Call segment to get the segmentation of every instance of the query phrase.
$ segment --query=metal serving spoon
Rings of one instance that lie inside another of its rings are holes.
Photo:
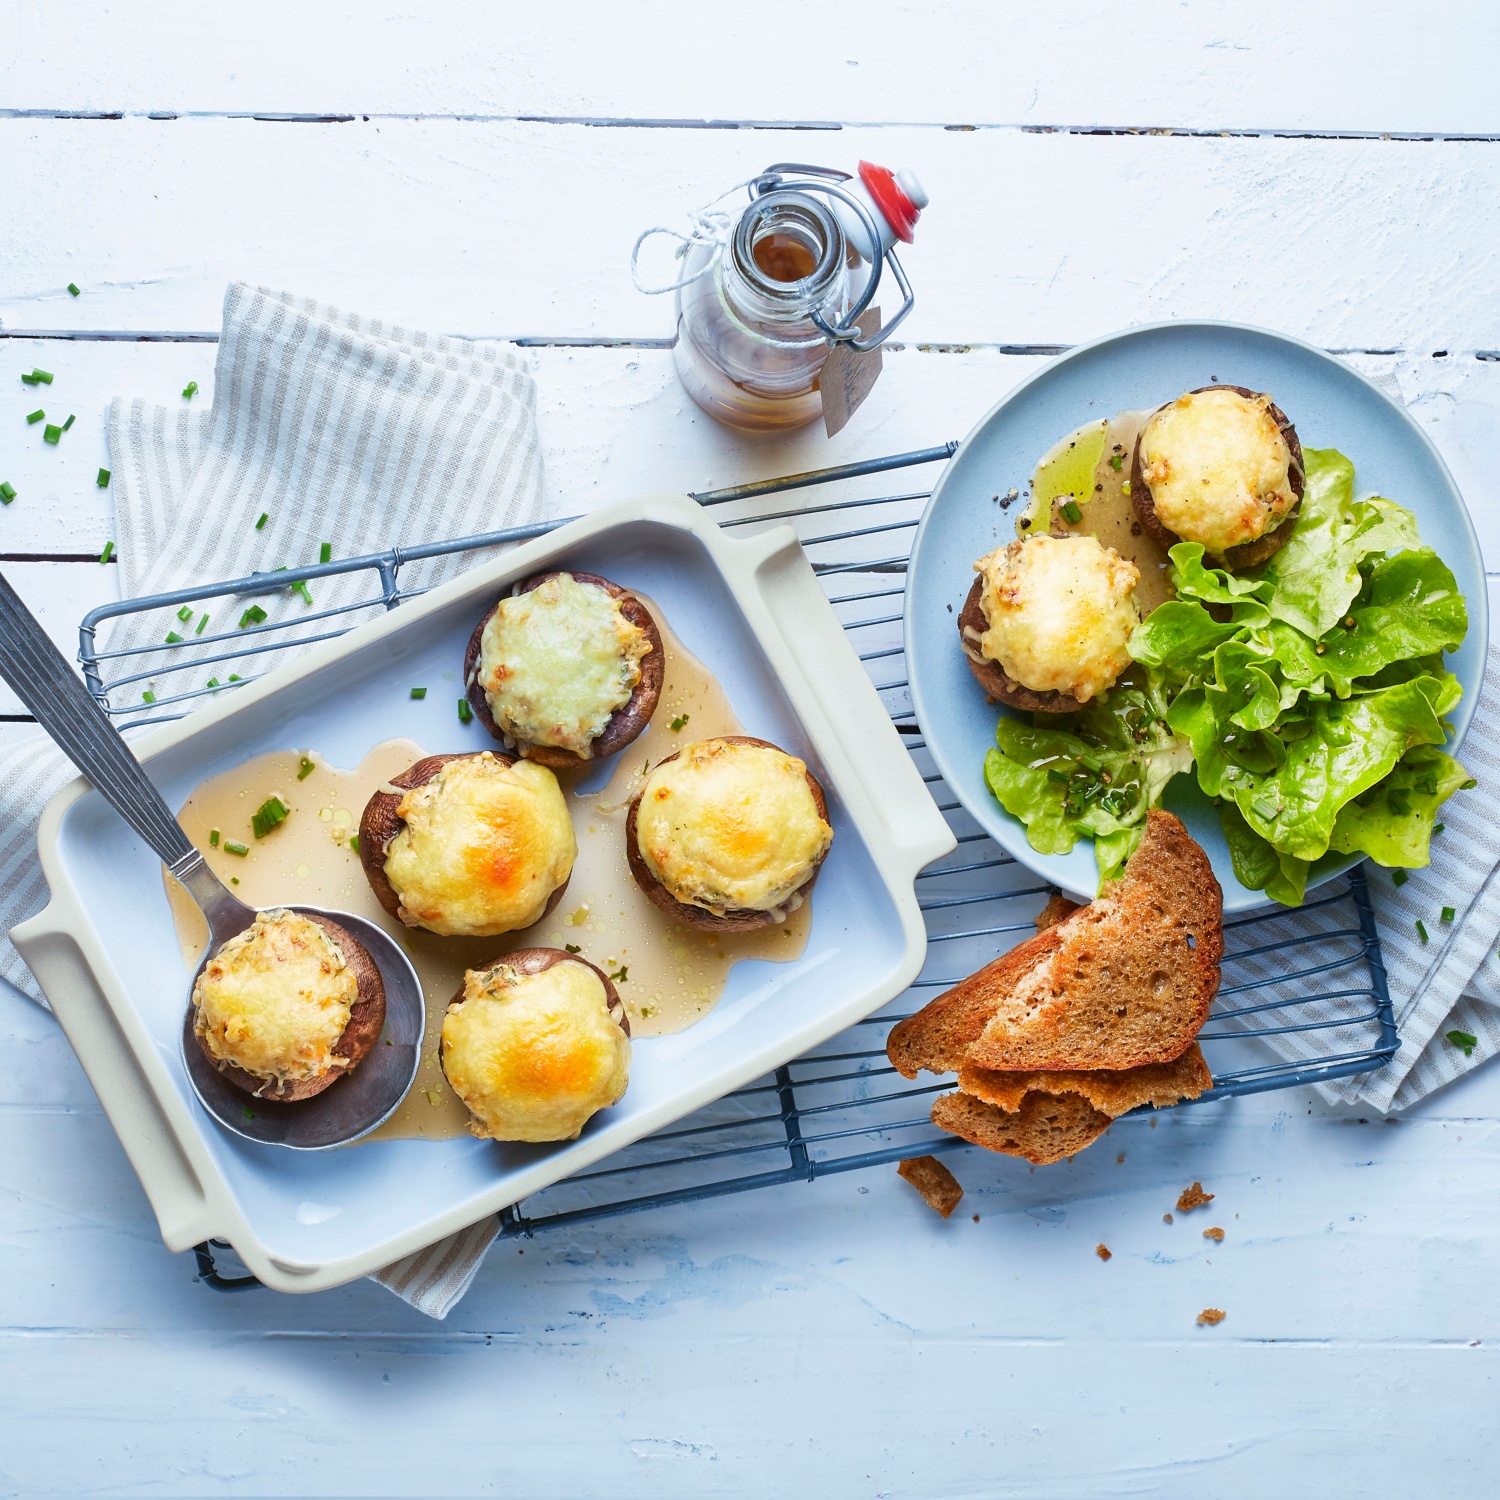
[[[4,577],[0,575],[0,674],[73,763],[162,860],[202,911],[209,928],[209,944],[190,983],[180,1049],[186,1072],[201,1103],[224,1128],[247,1139],[299,1149],[323,1149],[348,1143],[373,1130],[393,1112],[416,1078],[425,1025],[425,1004],[417,974],[402,948],[378,925],[360,915],[292,904],[287,909],[336,921],[366,948],[381,974],[385,989],[387,1046],[379,1043],[347,1077],[307,1100],[283,1103],[255,1098],[227,1082],[204,1055],[193,1033],[192,988],[205,965],[226,941],[249,928],[258,914],[230,893],[194,847],[124,739]]]

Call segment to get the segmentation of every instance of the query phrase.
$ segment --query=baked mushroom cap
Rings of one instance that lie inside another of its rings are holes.
[[[982,606],[983,578],[976,575],[957,619],[962,648],[969,668],[991,701],[998,701],[1018,711],[1061,714],[1079,712],[1084,706],[1070,694],[1054,690],[1039,692],[1026,687],[1009,676],[1000,664],[982,655],[977,642],[990,627]]]
[[[276,1078],[256,1074],[216,1056],[195,1024],[194,1035],[206,1059],[226,1081],[261,1100],[274,1103],[288,1103],[308,1099],[320,1093],[354,1070],[375,1045],[385,1024],[386,1004],[384,985],[378,968],[365,946],[346,929],[330,919],[308,912],[293,913],[318,926],[331,939],[356,982],[356,996],[346,1023],[333,1049],[335,1056],[348,1060],[345,1064],[329,1066],[307,1079],[287,1079],[278,1086]]]
[[[658,624],[645,604],[633,593],[598,575],[570,570],[551,570],[526,579],[512,589],[512,598],[532,591],[548,580],[567,573],[574,581],[596,587],[620,602],[621,614],[646,635],[651,648],[639,662],[640,677],[629,700],[612,714],[601,733],[592,740],[588,758],[562,747],[515,742],[496,722],[485,692],[478,679],[484,629],[499,608],[498,601],[476,625],[466,649],[463,671],[466,696],[477,718],[498,741],[516,749],[518,754],[555,770],[573,769],[622,750],[643,732],[659,703],[665,672],[664,648]]]
[[[1290,453],[1288,483],[1296,499],[1278,524],[1258,538],[1210,556],[1230,570],[1253,567],[1265,562],[1289,540],[1298,517],[1305,489],[1305,465],[1303,451],[1294,427],[1281,409],[1262,394],[1242,386],[1221,384],[1197,388],[1185,394],[1191,396],[1220,391],[1230,391],[1250,401],[1267,401],[1266,410],[1275,422]],[[1151,421],[1149,417],[1137,437],[1132,457],[1131,478],[1131,501],[1140,523],[1165,552],[1183,539],[1165,525],[1157,511],[1143,471],[1142,440]],[[1157,411],[1164,410],[1173,403],[1165,403]]]
[[[701,931],[724,934],[749,932],[783,921],[786,913],[807,899],[827,854],[826,846],[807,878],[776,911],[741,907],[726,909],[722,914],[679,900],[664,887],[649,868],[639,848],[638,833],[638,815],[642,793],[637,793],[629,808],[626,825],[626,855],[632,874],[645,895],[658,907],[684,925]],[[810,770],[803,770],[819,818],[829,823],[827,801],[823,788]],[[789,754],[770,742],[751,736],[717,736],[716,742],[732,745],[747,745]],[[678,759],[683,752],[679,751],[663,759],[653,770]]]
[[[504,767],[516,764],[516,757],[496,751],[432,755],[419,761],[389,781],[388,785],[398,791],[378,790],[367,803],[361,818],[359,833],[359,857],[366,877],[378,901],[387,912],[409,926],[425,926],[405,914],[401,897],[387,874],[386,865],[390,845],[405,825],[400,813],[403,791],[416,789],[435,779],[446,765],[487,755]],[[526,925],[534,925],[552,912],[562,898],[572,873],[552,893],[536,918]]]
[[[474,1117],[474,1134],[496,1139],[542,1142],[576,1138],[591,1115],[616,1103],[628,1087],[630,1026],[624,1005],[609,976],[585,958],[554,948],[517,949],[500,957],[486,969],[470,971],[452,1000],[441,1031],[439,1058],[446,1079]],[[570,966],[599,985],[610,1035],[602,1034],[594,998],[565,987],[547,994],[525,983],[562,966]],[[501,980],[493,994],[488,983],[492,976]]]

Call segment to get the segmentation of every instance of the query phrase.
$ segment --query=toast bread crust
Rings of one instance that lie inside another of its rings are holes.
[[[1077,1154],[1098,1139],[1112,1124],[1110,1117],[1095,1109],[1076,1093],[1056,1096],[1038,1090],[1027,1094],[1018,1111],[1012,1113],[961,1092],[941,1095],[934,1101],[930,1116],[936,1126],[985,1149],[1022,1158],[1036,1165],[1046,1165]]]
[[[960,1091],[1012,1113],[1018,1111],[1029,1093],[1040,1092],[1055,1096],[1078,1095],[1112,1120],[1142,1105],[1164,1107],[1201,1096],[1212,1084],[1212,1076],[1196,1042],[1177,1061],[1120,1070],[1112,1069],[1065,1071],[1011,1072],[980,1068],[966,1064],[957,1071]]]

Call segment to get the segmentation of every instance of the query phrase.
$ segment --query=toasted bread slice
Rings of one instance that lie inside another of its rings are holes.
[[[1087,1100],[1094,1108],[1113,1119],[1146,1103],[1160,1108],[1198,1097],[1212,1085],[1212,1077],[1196,1042],[1176,1061],[1121,1070],[1014,1072],[993,1070],[964,1065],[958,1071],[959,1088],[965,1093],[1010,1112],[1018,1112],[1029,1093],[1040,1092],[1056,1096],[1077,1095]]]
[[[1036,1165],[1049,1164],[1078,1153],[1102,1135],[1112,1120],[1078,1094],[1053,1095],[1036,1090],[1026,1095],[1018,1111],[1010,1112],[961,1092],[941,1095],[934,1100],[930,1116],[937,1126],[985,1149],[1024,1158]]]
[[[892,1029],[887,1043],[890,1060],[905,1077],[921,1071],[953,1072],[963,1065],[1019,1071],[1129,1068],[1177,1060],[1187,1050],[1205,1020],[1218,985],[1222,946],[1222,893],[1205,854],[1174,815],[1156,810],[1148,814],[1145,836],[1119,881],[1092,903],[1077,910],[983,968]]]

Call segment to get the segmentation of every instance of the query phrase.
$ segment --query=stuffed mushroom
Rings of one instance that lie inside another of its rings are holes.
[[[1304,456],[1294,427],[1269,396],[1240,386],[1216,385],[1191,391],[1155,411],[1142,426],[1134,449],[1131,474],[1131,500],[1140,523],[1166,550],[1179,541],[1199,542],[1213,560],[1229,568],[1250,567],[1266,561],[1290,539],[1305,488]]]
[[[658,624],[638,596],[605,579],[590,573],[554,571],[528,579],[494,607],[472,632],[463,671],[468,701],[489,732],[521,756],[556,769],[574,768],[622,749],[642,732],[658,704],[664,676],[664,653]]]
[[[1037,534],[995,550],[974,564],[977,575],[957,619],[961,644],[972,673],[990,698],[1024,712],[1073,713],[1112,686],[1131,661],[1127,644],[1140,616],[1134,592],[1140,576],[1136,566],[1091,536]]]
[[[712,932],[746,932],[781,921],[807,898],[833,839],[824,790],[804,762],[762,739],[727,735],[690,745],[651,768],[630,808],[626,828],[626,857],[638,884],[652,902],[689,927]]]
[[[482,970],[468,970],[442,1024],[440,1060],[446,1078],[471,1115],[472,1134],[501,1141],[548,1142],[575,1139],[593,1114],[618,1102],[629,1084],[630,1032],[624,1005],[609,977],[586,959],[553,948],[513,950]]]
[[[494,936],[531,926],[554,908],[569,880],[578,850],[568,808],[554,773],[545,766],[488,751],[471,754],[431,756],[419,761],[374,794],[363,812],[359,837],[359,855],[371,887],[384,908],[407,925],[446,935]]]
[[[288,1103],[313,1097],[353,1070],[368,1054],[385,1024],[385,992],[379,970],[362,944],[340,925],[324,917],[276,909],[258,913],[252,926],[223,944],[198,974],[192,994],[194,1036],[207,1059],[227,1081],[259,1099]]]

